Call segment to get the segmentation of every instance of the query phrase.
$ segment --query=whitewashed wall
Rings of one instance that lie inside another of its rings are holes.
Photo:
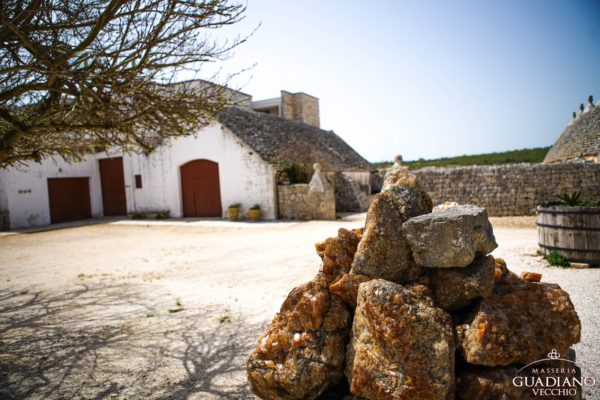
[[[368,171],[343,171],[342,173],[349,178],[362,185],[369,185],[370,183],[370,172]]]
[[[126,179],[128,206],[128,211],[170,211],[172,217],[183,217],[180,166],[192,160],[205,159],[218,163],[223,217],[229,204],[242,203],[241,213],[245,214],[248,208],[256,203],[260,205],[265,219],[276,219],[276,187],[273,167],[260,158],[253,150],[227,129],[217,123],[213,124],[199,131],[196,136],[190,136],[171,141],[147,156],[134,154],[125,157],[124,167]],[[142,175],[142,189],[136,189],[132,183],[136,174]]]
[[[29,162],[25,165],[0,170],[0,198],[5,196],[6,208],[10,213],[10,223],[11,229],[44,225],[50,224],[50,217],[47,178],[89,177],[91,210],[93,217],[102,216],[102,200],[100,186],[100,178],[96,158],[91,156],[78,163],[70,164],[58,157],[45,160],[41,163]]]
[[[241,213],[245,214],[248,208],[255,204],[260,204],[264,219],[275,219],[277,214],[275,175],[273,167],[260,158],[252,149],[218,122],[198,131],[196,136],[180,138],[162,146],[148,156],[140,154],[125,154],[115,151],[88,156],[81,163],[69,164],[58,158],[44,160],[41,164],[31,162],[24,166],[0,170],[0,211],[9,210],[12,229],[50,224],[50,219],[47,178],[89,177],[92,216],[98,217],[103,215],[101,190],[98,160],[110,157],[123,157],[124,177],[128,212],[161,211],[169,210],[173,218],[182,217],[182,199],[180,167],[189,161],[203,159],[218,162],[222,209],[224,218],[229,204],[242,203]],[[134,177],[137,173],[142,175],[142,189],[135,189]]]

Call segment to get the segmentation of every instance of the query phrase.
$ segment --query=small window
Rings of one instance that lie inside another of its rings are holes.
[[[135,185],[136,189],[141,189],[142,187],[142,176],[138,174],[139,175],[135,175]]]

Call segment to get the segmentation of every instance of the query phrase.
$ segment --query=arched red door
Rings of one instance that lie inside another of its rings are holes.
[[[222,211],[220,193],[219,174],[218,163],[207,160],[193,160],[181,166],[181,175],[183,206],[183,217],[222,217]]]

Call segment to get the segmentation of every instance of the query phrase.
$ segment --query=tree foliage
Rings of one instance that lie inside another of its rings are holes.
[[[67,159],[76,159],[85,154],[116,145],[128,150],[150,150],[165,138],[189,134],[191,127],[209,123],[216,112],[227,103],[226,88],[203,81],[176,82],[179,73],[198,74],[203,64],[227,57],[232,49],[246,39],[237,38],[219,44],[209,34],[211,30],[236,23],[243,18],[244,6],[224,0],[3,0],[0,4],[0,168],[25,160],[39,160],[50,155],[60,155]]]

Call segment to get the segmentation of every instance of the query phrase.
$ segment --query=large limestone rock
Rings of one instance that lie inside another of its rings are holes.
[[[277,400],[314,399],[331,385],[338,383],[343,377],[344,353],[351,321],[350,314],[341,299],[328,292],[329,283],[324,274],[320,273],[312,281],[296,288],[288,295],[279,312],[259,340],[256,349],[251,353],[247,365],[248,378],[253,392],[263,399]]]
[[[409,244],[416,262],[421,266],[436,268],[464,267],[472,263],[476,256],[490,254],[497,246],[492,227],[488,220],[487,211],[483,208],[471,205],[452,206],[442,211],[415,217],[405,222],[402,228],[405,237]]]
[[[454,395],[454,355],[455,351],[451,317],[444,311],[434,306],[426,286],[416,284],[405,286],[378,279],[361,284],[359,290],[351,341],[349,345],[346,363],[346,374],[349,380],[352,393],[371,400],[434,399],[452,399]]]
[[[432,204],[430,198],[423,190],[417,181],[416,176],[403,167],[398,167],[389,171],[385,178],[383,191],[377,195],[369,208],[364,232],[353,261],[351,273],[398,282],[411,282],[420,276],[421,270],[414,260],[409,246],[402,234],[402,224],[408,219],[415,216],[431,212]]]
[[[476,259],[469,266],[462,268],[438,268],[432,269],[429,275],[430,285],[435,303],[437,306],[449,311],[453,311],[469,305],[477,298],[486,298],[491,294],[494,286],[495,274],[495,259],[491,256],[484,256]]]
[[[561,354],[566,354],[570,346],[580,340],[581,323],[568,294],[555,284],[538,283],[525,281],[506,269],[504,263],[497,263],[498,267],[503,271],[490,296],[482,300],[478,306],[465,321],[456,327],[458,346],[465,360],[471,364],[490,366],[504,366],[512,364],[526,364],[544,358],[550,350],[555,349]]]

